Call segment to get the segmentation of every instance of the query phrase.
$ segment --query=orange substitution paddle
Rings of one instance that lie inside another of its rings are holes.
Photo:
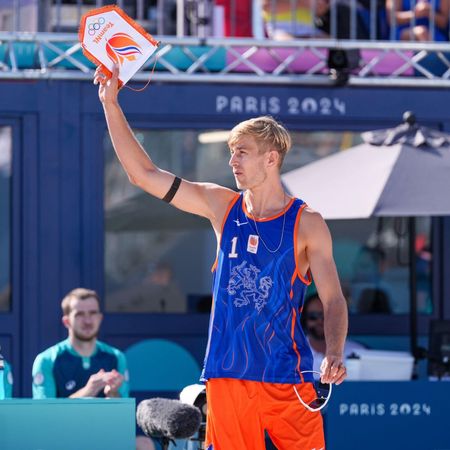
[[[112,74],[113,65],[116,64],[119,68],[119,86],[125,85],[155,51],[160,44],[138,24],[123,12],[118,6],[109,5],[104,7],[91,10],[82,16],[79,32],[79,39],[85,56],[95,64],[101,67],[101,71],[109,78]]]

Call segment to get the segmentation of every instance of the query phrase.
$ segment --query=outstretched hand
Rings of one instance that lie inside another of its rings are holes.
[[[111,103],[116,103],[118,94],[118,81],[119,69],[117,65],[114,64],[111,78],[109,78],[101,71],[101,67],[97,67],[94,75],[94,79],[93,83],[96,85],[99,84],[99,90],[98,92],[99,98],[102,104]]]

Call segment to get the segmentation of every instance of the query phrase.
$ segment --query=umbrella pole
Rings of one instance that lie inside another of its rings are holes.
[[[416,231],[415,217],[408,217],[409,245],[409,278],[410,300],[410,342],[411,352],[414,357],[415,363],[416,364],[419,358],[417,341],[418,337],[417,328],[417,287],[416,264],[416,253],[415,249]],[[412,376],[415,377],[416,373]]]

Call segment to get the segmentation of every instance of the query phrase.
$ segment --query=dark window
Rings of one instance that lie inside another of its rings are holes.
[[[105,136],[105,287],[107,311],[177,313],[209,311],[211,288],[211,269],[216,253],[215,237],[207,220],[182,212],[153,198],[131,184],[117,160],[108,136]],[[384,313],[403,314],[409,311],[409,280],[407,223],[405,219],[374,219],[328,221],[333,237],[335,258],[341,282],[352,314]],[[184,130],[135,130],[136,137],[159,167],[192,181],[208,181],[235,188],[234,180],[228,163],[230,155],[226,142],[228,133],[222,130],[212,131]],[[347,132],[292,132],[293,147],[284,160],[283,173],[360,143],[359,134]],[[430,219],[418,219],[416,244],[418,301],[420,312],[432,313],[430,285],[431,275]]]
[[[0,127],[0,312],[9,311],[11,306],[11,269],[10,265],[11,261],[11,256],[10,252],[11,246],[11,174],[12,148],[12,131],[10,127]]]

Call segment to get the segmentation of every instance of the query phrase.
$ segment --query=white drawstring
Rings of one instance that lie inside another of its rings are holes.
[[[318,408],[312,408],[306,403],[303,400],[300,396],[297,390],[295,384],[293,387],[296,394],[301,404],[307,409],[312,412],[317,412],[324,408],[327,404],[330,399],[332,391],[332,385],[330,382],[329,387],[329,391],[327,396],[323,404]],[[319,372],[312,370],[301,371],[302,374],[309,373],[311,373],[321,375],[320,372]]]

